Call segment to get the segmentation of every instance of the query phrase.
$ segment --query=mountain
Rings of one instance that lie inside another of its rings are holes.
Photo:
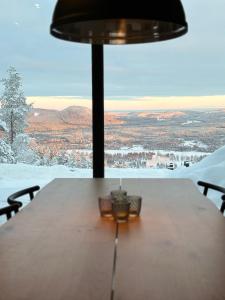
[[[76,125],[83,126],[90,126],[91,124],[91,110],[85,107],[77,106],[71,106],[59,112],[59,117],[61,121],[69,126],[78,126]]]
[[[60,111],[51,109],[46,109],[34,108],[28,117],[28,132],[39,132],[51,130],[62,130],[70,128],[79,127],[90,127],[92,122],[92,112],[89,108],[78,106],[70,106],[65,109]],[[114,124],[123,124],[123,120],[119,119],[117,115],[114,113],[105,112],[105,125]]]

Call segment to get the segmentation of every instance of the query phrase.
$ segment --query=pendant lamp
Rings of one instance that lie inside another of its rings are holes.
[[[103,45],[116,45],[133,44],[154,42],[167,40],[179,37],[183,35],[188,31],[188,27],[185,16],[184,10],[180,0],[58,0],[56,5],[50,30],[51,34],[57,38],[68,41],[92,44],[92,75],[93,99],[93,176],[99,178],[104,177],[104,72]]]
[[[51,27],[51,34],[58,38],[70,41],[77,42],[95,44],[110,44],[115,45],[126,44],[145,43],[166,40],[178,37],[186,33],[188,28],[182,4],[179,0],[124,0],[59,0],[56,6]]]

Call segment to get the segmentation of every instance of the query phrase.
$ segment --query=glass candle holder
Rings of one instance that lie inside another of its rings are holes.
[[[138,196],[127,196],[127,199],[130,204],[130,208],[129,215],[132,217],[136,217],[140,216],[141,209],[142,203],[142,197]]]
[[[99,197],[99,209],[101,217],[112,217],[113,213],[112,215],[112,197],[110,196],[106,196],[104,197]]]
[[[114,201],[112,204],[112,209],[115,222],[116,220],[119,223],[123,223],[128,221],[130,207],[130,203],[128,202],[123,202],[125,201],[120,202],[118,201]]]

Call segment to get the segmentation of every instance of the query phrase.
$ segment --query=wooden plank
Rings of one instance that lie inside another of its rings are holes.
[[[200,193],[190,180],[164,180],[160,179],[144,180],[123,180],[122,187],[131,194],[143,195],[143,206],[140,220],[131,222],[120,226],[119,233],[118,253],[116,279],[115,300],[144,300],[148,299],[155,300],[210,300],[215,299],[220,300],[225,299],[225,219],[211,202]]]
[[[114,246],[115,226],[113,222],[104,221],[100,218],[98,210],[98,197],[108,194],[110,190],[118,188],[119,180],[85,179],[57,179],[45,187],[36,197],[33,202],[16,216],[0,228],[0,300],[71,300],[109,299],[111,288],[112,262]]]

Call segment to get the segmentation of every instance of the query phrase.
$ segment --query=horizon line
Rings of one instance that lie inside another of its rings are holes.
[[[125,100],[121,99],[114,100],[105,98],[104,102],[105,104],[105,111],[125,111],[168,110],[191,110],[195,109],[199,110],[206,109],[225,109],[225,95],[216,95],[212,96],[168,96],[158,97],[151,96],[137,97]],[[92,98],[84,98],[80,96],[27,96],[27,102],[33,104],[34,108],[42,108],[51,109],[62,110],[70,106],[79,106],[86,107],[92,109]]]

